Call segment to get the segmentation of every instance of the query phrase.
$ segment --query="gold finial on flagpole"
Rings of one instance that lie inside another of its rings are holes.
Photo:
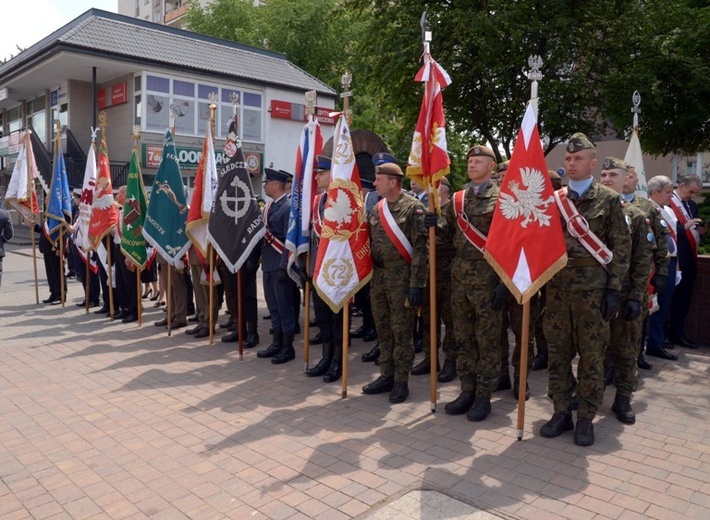
[[[140,125],[134,125],[133,128],[132,135],[134,142],[134,146],[137,150],[138,148],[138,142],[141,136],[140,129]]]
[[[346,70],[341,77],[341,83],[343,88],[343,92],[341,92],[340,97],[344,99],[344,106],[343,111],[346,116],[349,124],[351,121],[351,117],[349,105],[349,100],[353,93],[350,89],[352,80],[352,74]]]
[[[215,115],[217,107],[218,96],[217,92],[212,92],[208,94],[210,115],[210,131],[213,138],[215,134]]]
[[[98,116],[99,120],[99,125],[101,133],[101,138],[105,140],[105,131],[107,124],[107,116],[105,112],[106,111],[101,111]]]

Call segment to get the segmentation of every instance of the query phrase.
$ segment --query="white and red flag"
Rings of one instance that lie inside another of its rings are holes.
[[[100,141],[97,163],[98,173],[92,201],[92,208],[88,232],[88,240],[93,250],[97,251],[104,237],[117,227],[119,220],[119,212],[117,207],[114,203],[113,189],[112,185],[110,167],[106,142],[103,136]]]
[[[320,296],[334,312],[338,312],[355,293],[370,280],[372,273],[372,260],[370,252],[369,237],[364,209],[358,169],[346,115],[342,114],[335,128],[331,171],[332,179],[328,189],[320,241],[313,279],[314,286]]]
[[[417,73],[415,81],[424,82],[425,90],[415,131],[406,171],[408,177],[424,188],[438,206],[438,198],[435,191],[441,178],[447,175],[450,170],[450,161],[447,149],[446,132],[443,103],[442,90],[450,84],[451,80],[447,72],[426,52],[424,56],[424,64]]]
[[[567,264],[566,246],[561,222],[547,168],[537,127],[537,118],[532,103],[528,104],[494,213],[486,244],[485,257],[520,304],[529,300],[552,276]]]
[[[34,187],[34,180],[39,177],[30,138],[30,130],[26,130],[22,142],[15,164],[8,186],[5,197],[8,204],[16,210],[21,216],[27,225],[32,225],[39,221],[39,207],[36,193]]]

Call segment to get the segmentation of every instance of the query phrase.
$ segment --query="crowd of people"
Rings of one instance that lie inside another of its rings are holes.
[[[466,415],[470,421],[484,421],[491,412],[492,392],[512,389],[517,400],[521,370],[548,370],[553,413],[539,434],[552,438],[574,429],[574,443],[585,447],[594,444],[593,420],[602,403],[606,385],[616,389],[612,410],[621,422],[633,425],[636,416],[631,404],[641,369],[651,369],[645,355],[674,360],[673,347],[697,348],[683,333],[697,269],[697,245],[707,229],[693,200],[703,186],[698,175],[682,176],[676,188],[668,177],[658,175],[648,181],[648,198],[637,195],[638,176],[633,166],[613,156],[603,159],[600,183],[593,176],[597,163],[595,144],[579,132],[568,140],[565,157],[566,187],[555,172],[548,171],[561,217],[568,262],[530,302],[528,359],[521,361],[522,310],[484,256],[486,240],[508,163],[497,164],[494,150],[478,144],[467,151],[468,184],[454,194],[448,179],[442,179],[437,192],[428,193],[413,182],[411,193],[404,190],[405,175],[396,158],[386,153],[374,154],[375,180],[363,180],[364,206],[373,264],[372,280],[358,291],[354,305],[363,316],[362,327],[351,332],[343,330],[342,310],[337,314],[312,290],[312,304],[319,333],[309,343],[322,345],[321,357],[305,373],[329,383],[341,379],[343,334],[375,342],[361,360],[379,364],[379,377],[362,388],[364,394],[388,394],[390,403],[402,403],[409,396],[409,377],[431,373],[428,228],[436,229],[436,345],[443,348],[443,363],[436,364],[438,382],[460,381],[460,395],[444,406],[448,415]],[[237,290],[237,276],[217,261],[222,283],[211,301],[198,257],[190,252],[184,269],[171,269],[159,258],[140,274],[144,297],[163,307],[168,271],[171,285],[169,313],[154,325],[179,329],[195,323],[184,332],[201,339],[215,332],[212,326],[226,329],[221,341],[229,344],[242,338],[247,350],[259,345],[257,306],[257,270],[262,268],[264,293],[271,322],[271,343],[255,354],[278,365],[295,359],[294,337],[300,333],[301,291],[288,272],[289,251],[284,248],[289,222],[291,173],[265,168],[264,192],[270,201],[263,208],[266,236],[241,268],[241,299]],[[128,324],[136,320],[139,301],[137,274],[120,251],[121,232],[113,232],[113,300],[117,318]],[[312,280],[331,178],[331,158],[319,155],[315,174],[319,192],[313,204],[309,253],[296,258],[306,284]],[[89,297],[77,306],[98,306],[97,315],[110,312],[107,268],[99,260],[87,279],[79,254],[73,268]],[[40,235],[40,250],[44,255],[50,294],[45,303],[60,301],[55,247]],[[428,211],[428,196],[439,196],[441,215]],[[512,329],[516,344],[511,358],[507,330]],[[226,303],[227,320],[219,323],[216,317]],[[124,186],[115,197],[118,205],[125,203]],[[414,366],[415,355],[421,348],[424,359]],[[243,314],[241,330],[236,315]]]

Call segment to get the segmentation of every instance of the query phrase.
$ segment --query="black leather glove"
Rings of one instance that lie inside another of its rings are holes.
[[[437,225],[438,217],[436,213],[428,212],[426,212],[424,218],[424,226],[427,228],[436,227]]]
[[[410,307],[415,308],[421,307],[423,300],[423,292],[422,288],[416,287],[410,287],[408,299]]]
[[[621,300],[618,291],[614,289],[607,289],[601,304],[601,313],[604,321],[610,321],[618,312],[621,306]]]
[[[624,304],[622,313],[624,320],[629,321],[635,320],[640,317],[641,313],[641,303],[639,300],[629,299]]]
[[[510,292],[506,286],[500,283],[493,291],[491,296],[492,304],[492,310],[499,311],[503,309],[507,304],[511,296]]]
[[[667,276],[658,274],[657,274],[652,277],[651,283],[653,286],[657,295],[659,295],[663,293],[667,287]]]
[[[287,282],[288,278],[288,276],[287,271],[283,269],[279,269],[277,272],[277,281],[281,283],[283,283]]]

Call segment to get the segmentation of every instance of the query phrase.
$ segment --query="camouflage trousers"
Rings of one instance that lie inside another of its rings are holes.
[[[490,267],[477,265],[484,261],[475,261],[464,264],[455,265],[452,271],[452,295],[451,302],[453,318],[455,324],[454,333],[459,350],[457,360],[457,372],[461,381],[461,391],[473,391],[484,397],[490,397],[497,385],[500,373],[500,356],[498,343],[502,320],[502,311],[492,311],[491,306],[491,295],[499,280],[493,271],[482,273],[476,271],[481,268],[485,270]]]
[[[618,394],[630,397],[636,390],[639,377],[637,363],[641,330],[641,318],[631,321],[625,320],[621,317],[616,317],[610,321],[610,342],[607,348],[605,359],[605,367],[613,367],[613,381]]]
[[[500,337],[501,376],[509,373],[509,365],[512,364],[514,369],[514,379],[518,381],[520,374],[521,342],[522,338],[523,305],[518,304],[515,300],[511,300],[504,311],[502,321]],[[534,358],[535,336],[535,331],[539,314],[539,298],[536,296],[530,299],[529,312],[527,368],[528,374],[532,368]],[[510,348],[508,332],[509,326],[512,330],[515,338],[515,345],[512,357],[511,363],[509,363]]]
[[[548,342],[548,358],[549,394],[553,399],[555,412],[569,413],[572,396],[576,388],[580,403],[577,417],[592,420],[603,401],[604,387],[603,373],[605,349],[609,339],[609,324],[601,318],[601,303],[605,293],[604,289],[570,292],[561,287],[548,284],[544,322],[544,332]],[[573,374],[572,361],[579,354],[578,371],[579,383]]]
[[[408,381],[409,374],[415,357],[413,344],[414,310],[405,305],[409,295],[410,267],[406,265],[390,268],[374,267],[370,295],[376,329],[381,352],[379,360],[381,376],[394,377],[396,381]]]
[[[437,262],[436,283],[437,336],[436,345],[441,345],[446,360],[456,362],[458,350],[455,338],[453,316],[451,302],[451,271],[450,262],[441,267]],[[427,361],[431,359],[431,345],[430,336],[431,332],[429,296],[430,292],[430,285],[426,284],[424,304],[422,308],[423,326],[423,351]],[[442,323],[446,327],[442,345],[442,337],[441,327]]]

